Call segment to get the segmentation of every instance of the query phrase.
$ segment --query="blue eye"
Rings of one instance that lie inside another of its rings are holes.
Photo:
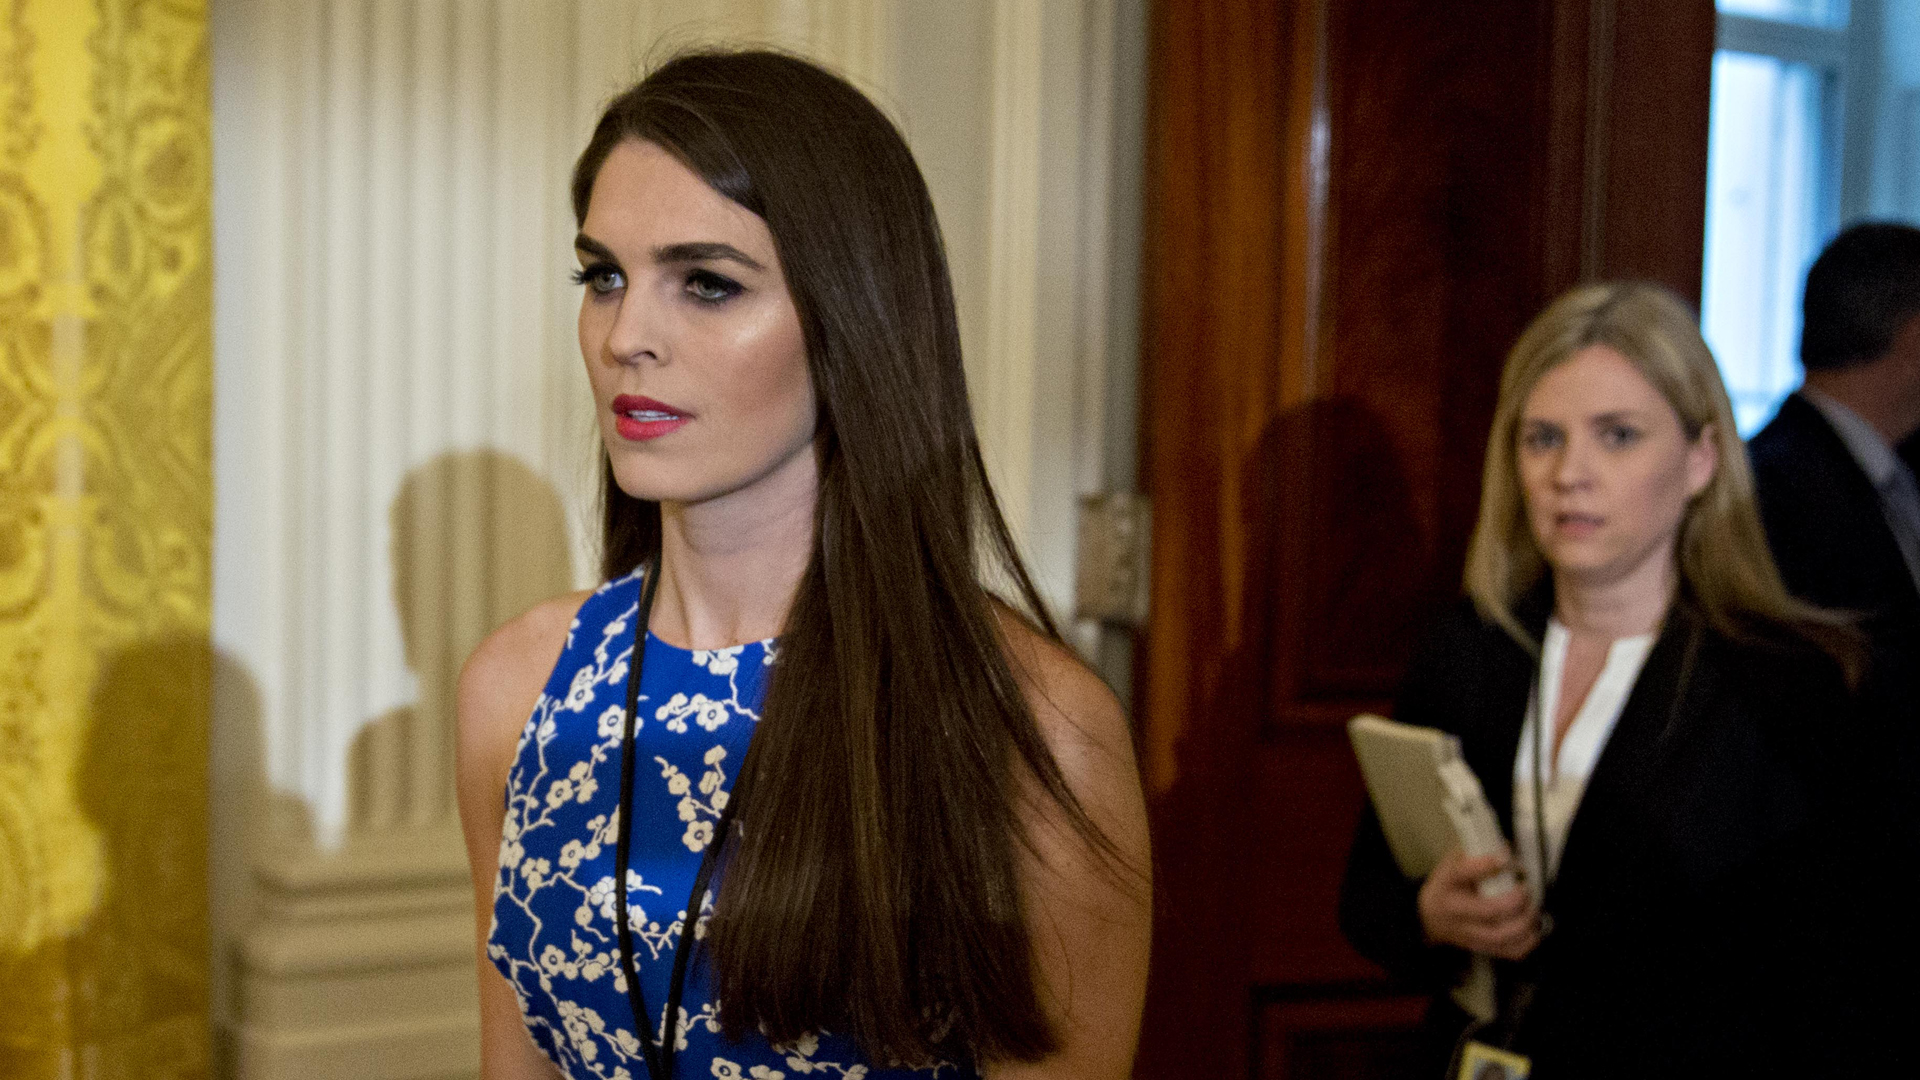
[[[1641,433],[1638,429],[1624,424],[1614,424],[1604,427],[1600,433],[1601,442],[1610,449],[1620,449],[1631,445],[1639,440]]]
[[[625,283],[624,276],[618,268],[606,263],[594,263],[571,273],[570,277],[575,284],[584,285],[596,294],[605,295],[624,287]]]
[[[705,304],[719,304],[741,293],[744,289],[739,283],[708,270],[696,269],[687,274],[685,291],[696,300]]]
[[[1559,446],[1562,441],[1562,433],[1556,428],[1544,425],[1530,427],[1523,431],[1520,442],[1523,449],[1532,452],[1543,452]]]

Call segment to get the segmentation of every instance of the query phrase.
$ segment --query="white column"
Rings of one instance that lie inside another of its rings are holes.
[[[452,690],[461,661],[493,626],[584,576],[582,522],[566,509],[592,459],[590,409],[571,342],[566,167],[583,136],[574,103],[573,5],[542,0],[421,0],[403,5],[321,0],[254,0],[214,5],[217,270],[215,639],[223,658],[217,722],[224,745],[258,749],[216,756],[216,833],[250,854],[220,859],[220,970],[237,967],[220,1004],[230,1054],[244,1076],[471,1076],[476,1062],[471,901],[452,797]]]
[[[997,0],[992,6],[991,99],[987,221],[986,351],[971,364],[977,426],[1009,526],[1031,548],[1035,392],[1038,360],[1038,269],[1043,5],[1026,0]]]

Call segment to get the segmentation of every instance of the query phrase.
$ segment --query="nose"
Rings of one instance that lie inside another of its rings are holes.
[[[643,291],[628,286],[622,293],[606,332],[601,351],[603,359],[610,363],[629,365],[663,361],[666,355],[663,331],[657,313],[653,311]]]
[[[1589,484],[1592,478],[1590,451],[1587,440],[1576,434],[1567,439],[1559,450],[1553,465],[1551,476],[1556,487],[1563,490],[1574,490]]]

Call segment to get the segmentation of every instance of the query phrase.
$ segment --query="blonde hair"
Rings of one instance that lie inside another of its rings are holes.
[[[1588,346],[1605,345],[1627,358],[1674,410],[1690,442],[1706,434],[1714,440],[1718,462],[1710,482],[1690,502],[1682,518],[1676,550],[1680,588],[1716,630],[1734,638],[1779,638],[1768,629],[1785,629],[1831,653],[1853,677],[1857,669],[1857,650],[1841,616],[1796,600],[1787,591],[1768,549],[1756,507],[1752,474],[1715,361],[1687,305],[1663,286],[1640,281],[1582,284],[1560,297],[1527,327],[1507,357],[1486,454],[1480,511],[1468,554],[1463,585],[1480,612],[1532,651],[1539,646],[1514,613],[1514,603],[1539,583],[1547,569],[1526,514],[1516,460],[1519,417],[1530,392],[1546,374]]]

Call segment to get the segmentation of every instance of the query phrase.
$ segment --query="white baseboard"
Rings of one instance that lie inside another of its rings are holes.
[[[249,1080],[460,1080],[474,1080],[479,1071],[479,1044],[477,1014],[465,1014],[409,1019],[392,1023],[340,1026],[306,1030],[278,1030],[255,1028],[243,1023],[235,1034],[234,1056],[238,1075]]]
[[[457,833],[442,828],[420,832],[355,838],[338,852],[304,851],[264,861],[257,875],[262,894],[261,917],[242,939],[237,960],[237,1022],[226,1038],[234,1075],[242,1080],[473,1080],[479,1063],[475,925]]]

